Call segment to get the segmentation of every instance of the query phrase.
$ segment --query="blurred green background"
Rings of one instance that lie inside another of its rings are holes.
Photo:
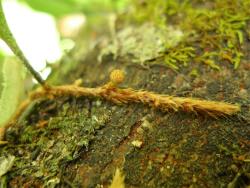
[[[75,45],[75,42],[80,32],[87,35],[82,37],[83,40],[88,38],[88,37],[92,31],[93,27],[98,27],[99,24],[113,13],[121,12],[125,8],[128,3],[128,0],[3,0],[3,6],[7,21],[17,41],[34,68],[41,73],[44,79],[50,74],[50,68],[46,68],[47,62],[51,63],[56,62],[66,53],[72,49]],[[4,42],[0,40],[0,61],[3,61],[3,57],[14,55],[12,53]]]

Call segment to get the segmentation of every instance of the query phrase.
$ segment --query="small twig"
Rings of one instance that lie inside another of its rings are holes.
[[[23,54],[22,51],[14,51],[13,49],[13,51],[17,57],[21,60],[24,65],[28,70],[34,77],[39,84],[40,84],[45,88],[49,87],[48,86],[45,81],[46,80],[43,80],[40,74],[34,69],[26,58]]]

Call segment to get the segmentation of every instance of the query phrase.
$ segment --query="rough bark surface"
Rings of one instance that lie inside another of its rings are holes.
[[[233,70],[231,66],[224,64],[222,71],[215,71],[201,65],[193,65],[187,68],[183,68],[178,74],[166,67],[159,65],[142,66],[121,60],[113,61],[112,57],[106,56],[101,64],[97,60],[98,48],[89,54],[86,59],[78,64],[75,69],[65,73],[59,71],[57,75],[57,83],[70,83],[79,78],[83,79],[83,86],[98,86],[108,81],[109,72],[115,68],[120,68],[126,71],[126,79],[121,87],[129,87],[179,96],[189,96],[241,104],[243,111],[235,116],[215,119],[209,117],[180,112],[174,113],[165,113],[139,104],[117,105],[101,99],[80,97],[61,97],[53,100],[43,99],[34,101],[19,119],[17,123],[8,130],[6,137],[9,144],[0,148],[2,156],[15,156],[15,162],[7,174],[0,179],[3,186],[14,187],[107,187],[111,182],[114,173],[117,168],[122,169],[125,179],[126,187],[241,187],[249,185],[250,181],[249,175],[250,171],[249,161],[250,157],[250,115],[249,111],[250,91],[250,67],[247,61],[243,62],[237,71]],[[203,73],[195,78],[186,74],[194,67],[195,66]]]
[[[99,187],[109,187],[116,169],[120,169],[125,177],[125,187],[160,187],[226,187],[233,188],[250,186],[250,63],[249,5],[248,1],[183,1],[135,1],[138,9],[134,9],[135,13],[123,19],[141,20],[134,28],[124,24],[118,17],[118,27],[113,22],[111,45],[107,46],[99,43],[85,56],[79,51],[64,57],[57,70],[53,71],[50,82],[56,85],[70,84],[79,78],[83,80],[82,86],[89,87],[97,87],[108,82],[110,71],[118,68],[124,70],[126,74],[125,80],[120,87],[146,90],[158,93],[184,97],[194,97],[204,99],[237,103],[241,105],[241,112],[235,115],[216,119],[207,116],[181,112],[163,112],[138,103],[118,105],[99,98],[66,96],[53,99],[41,98],[33,101],[24,111],[14,124],[7,130],[6,137],[8,144],[0,147],[0,187],[18,188],[23,187],[86,187],[90,188]],[[188,41],[183,42],[180,36],[189,33]],[[159,24],[157,28],[150,24],[141,24],[148,21]],[[103,55],[102,62],[98,61],[99,54]],[[167,31],[159,29],[165,27],[167,22]],[[193,70],[197,70],[198,74],[191,74]],[[85,57],[75,59],[74,55]],[[178,69],[174,71],[165,65]],[[141,37],[142,32],[147,34]],[[173,11],[169,11],[172,5]]]

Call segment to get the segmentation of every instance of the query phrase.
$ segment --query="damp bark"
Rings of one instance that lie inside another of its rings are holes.
[[[139,104],[129,104],[117,105],[99,98],[77,97],[60,97],[53,99],[43,99],[35,100],[22,114],[14,125],[7,130],[6,139],[10,144],[0,147],[1,159],[8,161],[14,157],[14,161],[6,173],[1,176],[1,186],[7,187],[108,187],[117,168],[121,169],[125,177],[125,187],[244,187],[250,184],[250,91],[249,40],[243,47],[244,53],[248,54],[235,71],[229,63],[221,62],[220,71],[199,64],[191,64],[176,71],[160,63],[145,64],[130,62],[130,57],[114,58],[112,54],[106,54],[102,57],[102,61],[97,60],[102,48],[98,45],[88,53],[86,57],[78,60],[74,67],[68,67],[72,57],[65,57],[60,66],[51,77],[50,82],[56,84],[69,84],[80,78],[84,81],[81,86],[94,87],[107,83],[111,71],[118,68],[124,70],[126,74],[125,80],[121,87],[147,90],[162,94],[166,94],[184,97],[193,97],[241,104],[241,112],[233,116],[215,119],[210,117],[181,112],[164,112]],[[198,70],[199,75],[191,74],[192,70]]]

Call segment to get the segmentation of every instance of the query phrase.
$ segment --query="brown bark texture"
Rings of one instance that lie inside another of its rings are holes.
[[[249,185],[250,130],[249,123],[250,76],[248,63],[242,63],[237,72],[225,65],[220,72],[205,68],[200,65],[195,65],[203,73],[198,77],[193,79],[187,75],[191,67],[182,69],[178,74],[168,68],[158,65],[144,66],[132,64],[121,60],[113,61],[112,57],[106,56],[102,63],[98,63],[96,59],[98,50],[94,50],[74,69],[65,74],[61,73],[57,74],[59,82],[64,83],[70,83],[81,77],[84,86],[98,86],[107,82],[109,73],[112,69],[119,68],[126,72],[126,78],[121,87],[129,87],[178,96],[189,96],[207,99],[228,101],[241,104],[241,114],[216,119],[206,116],[180,112],[164,112],[139,104],[133,104],[117,105],[99,98],[77,97],[60,97],[53,99],[42,99],[36,100],[28,107],[15,124],[7,132],[6,138],[9,144],[1,149],[1,154],[15,156],[16,160],[12,168],[1,180],[11,187],[40,187],[44,186],[53,187],[107,187],[111,182],[113,174],[117,168],[121,169],[125,177],[125,187],[225,187],[229,185],[236,187]],[[246,89],[241,89],[243,84]]]
[[[250,53],[249,38],[242,49],[245,55],[237,69],[227,62],[220,62],[220,70],[216,70],[201,63],[190,63],[187,67],[183,66],[178,71],[168,68],[160,58],[157,64],[151,63],[134,63],[129,55],[115,57],[111,54],[104,54],[101,61],[97,60],[104,46],[97,45],[85,55],[75,60],[70,54],[64,57],[60,65],[55,69],[49,81],[55,85],[71,84],[78,79],[82,79],[82,87],[98,87],[108,82],[110,72],[115,69],[122,69],[126,74],[124,82],[118,87],[123,88],[130,88],[181,97],[191,97],[209,100],[222,101],[241,105],[241,111],[235,115],[215,118],[203,114],[187,113],[182,111],[172,112],[165,112],[140,103],[117,104],[98,97],[70,96],[62,96],[54,98],[43,97],[35,100],[24,110],[13,125],[7,129],[5,138],[8,144],[0,147],[0,161],[7,161],[8,170],[0,176],[1,187],[86,187],[90,188],[99,187],[110,187],[115,171],[119,168],[125,178],[125,187],[159,188],[166,187],[245,187],[250,186]],[[199,74],[190,74],[193,70],[197,70]]]

